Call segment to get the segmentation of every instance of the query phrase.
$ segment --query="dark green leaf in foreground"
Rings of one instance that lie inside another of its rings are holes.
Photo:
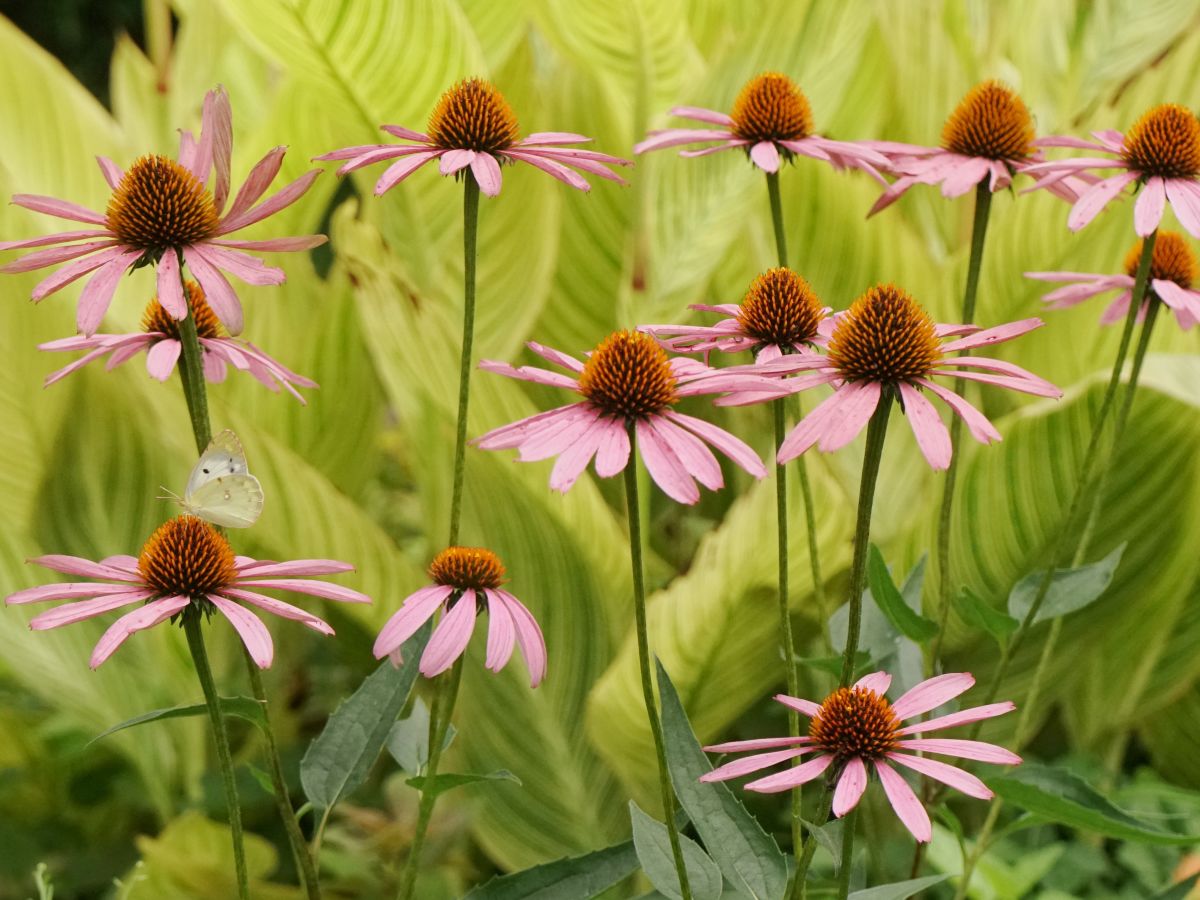
[[[1155,895],[1151,900],[1187,900],[1200,877],[1200,873],[1197,873]]]
[[[787,882],[785,858],[777,845],[738,801],[728,786],[721,782],[701,783],[698,778],[713,769],[692,730],[679,697],[661,662],[656,661],[667,759],[677,797],[692,821],[705,846],[725,877],[739,890],[755,900],[775,900],[783,895]]]
[[[876,886],[856,891],[849,894],[849,900],[906,900],[925,889],[948,879],[948,874],[931,876]]]
[[[168,719],[208,715],[207,704],[201,703],[153,710],[134,717],[110,727],[89,741],[89,745],[121,730],[150,722]],[[227,717],[237,717],[250,722],[263,729],[267,726],[262,704],[253,698],[241,697],[222,697],[219,702],[223,714]]]
[[[632,874],[638,867],[638,858],[632,840],[579,856],[546,863],[518,872],[492,879],[468,892],[463,900],[588,900]]]
[[[421,776],[407,779],[406,783],[414,788],[423,792],[428,790],[437,795],[457,787],[488,781],[509,781],[518,785],[522,784],[519,778],[509,771],[504,769],[485,774],[462,774],[452,773],[435,775],[431,786],[427,788],[428,778]]]
[[[635,849],[646,876],[659,893],[671,900],[683,900],[666,826],[649,816],[631,800],[629,805]],[[721,873],[710,857],[693,841],[685,835],[679,835],[693,900],[719,900],[723,886]]]
[[[964,588],[954,599],[955,609],[961,619],[968,625],[979,629],[1003,645],[1009,635],[1019,627],[1019,621],[992,607],[968,588]]]
[[[880,610],[894,627],[903,635],[917,642],[927,641],[938,633],[938,624],[926,618],[911,609],[892,579],[882,555],[877,547],[872,543],[869,551],[868,570],[868,583],[871,595]]]
[[[1096,601],[1108,589],[1127,544],[1122,543],[1106,557],[1098,562],[1071,569],[1064,569],[1055,572],[1046,596],[1035,618],[1034,623],[1050,620],[1078,611]],[[1023,620],[1031,607],[1045,573],[1039,571],[1027,575],[1013,587],[1008,600],[1008,613],[1019,621]]]

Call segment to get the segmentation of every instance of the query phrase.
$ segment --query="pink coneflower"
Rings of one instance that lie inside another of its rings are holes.
[[[348,160],[338,171],[339,176],[374,163],[399,158],[379,177],[373,193],[381,195],[430,161],[438,158],[441,175],[458,175],[468,168],[484,194],[490,197],[498,195],[502,184],[501,164],[519,161],[530,165],[579,190],[590,191],[590,184],[570,167],[622,184],[626,183],[606,166],[631,164],[628,160],[566,145],[589,143],[592,139],[580,134],[561,132],[538,132],[521,139],[516,117],[501,93],[485,80],[474,78],[462,81],[443,94],[429,120],[426,134],[396,125],[383,125],[382,130],[411,143],[362,145],[344,148],[314,157],[318,160]]]
[[[1036,164],[1029,167],[1028,172],[1044,175],[1033,188],[1051,186],[1068,177],[1094,169],[1118,169],[1119,173],[1099,181],[1083,193],[1074,204],[1068,218],[1068,225],[1072,231],[1083,228],[1128,185],[1135,182],[1142,188],[1134,207],[1134,231],[1143,238],[1159,227],[1165,206],[1169,202],[1179,221],[1191,235],[1200,237],[1200,122],[1188,108],[1175,104],[1161,104],[1144,113],[1125,134],[1111,130],[1092,132],[1096,142],[1064,137],[1041,139],[1039,145],[1079,148],[1112,155],[1117,158],[1094,157],[1074,158]]]
[[[710,352],[714,350],[731,353],[747,350],[754,353],[756,362],[765,363],[778,359],[786,354],[807,352],[812,345],[825,346],[833,323],[828,317],[831,310],[821,304],[807,281],[790,269],[778,266],[756,277],[740,304],[692,304],[690,309],[720,313],[728,317],[711,326],[643,325],[637,329],[655,336],[665,348],[678,352]]]
[[[747,444],[715,425],[672,409],[682,396],[743,391],[770,398],[785,395],[789,390],[777,380],[731,370],[713,370],[695,360],[670,358],[650,335],[621,330],[604,339],[584,361],[535,343],[527,344],[535,353],[570,372],[570,376],[535,367],[521,367],[485,360],[479,364],[483,369],[526,381],[570,389],[585,399],[496,428],[473,442],[483,449],[520,449],[519,460],[528,462],[558,457],[550,477],[550,487],[564,492],[572,486],[594,456],[598,476],[611,477],[624,470],[630,458],[630,429],[636,433],[638,445],[651,477],[669,497],[689,505],[700,499],[696,481],[715,491],[724,485],[719,463],[704,442],[712,445],[758,479],[767,473],[760,459]]]
[[[486,611],[489,617],[485,667],[498,673],[508,662],[518,644],[526,661],[532,687],[536,687],[546,675],[547,654],[541,629],[530,611],[514,596],[500,587],[504,580],[505,568],[495,554],[484,548],[453,546],[441,551],[429,566],[428,573],[434,584],[422,588],[407,597],[398,611],[391,616],[378,635],[373,650],[376,659],[391,655],[395,663],[399,664],[401,645],[441,608],[446,610],[423,651],[420,662],[420,673],[431,678],[450,668],[466,650],[474,629],[478,613]]]
[[[892,765],[907,767],[978,799],[989,799],[994,795],[976,776],[948,764],[910,752],[915,751],[1006,765],[1018,765],[1022,758],[999,746],[974,740],[908,737],[999,716],[1016,708],[1008,700],[902,726],[902,722],[929,712],[973,687],[975,680],[969,673],[942,674],[919,683],[892,704],[885,698],[892,676],[881,671],[863,677],[851,687],[839,688],[819,703],[782,694],[774,699],[811,718],[808,736],[757,739],[724,743],[705,747],[710,752],[769,750],[730,762],[700,777],[705,782],[733,779],[813,752],[817,755],[798,766],[747,783],[747,790],[768,793],[786,791],[815,779],[832,767],[837,780],[831,810],[840,818],[855,807],[865,791],[873,768],[895,813],[918,842],[928,842],[932,835],[930,819],[918,798]]]
[[[242,331],[242,308],[222,269],[253,285],[271,285],[285,282],[284,271],[240,250],[275,251],[306,250],[325,242],[325,235],[252,240],[230,240],[223,237],[260,221],[292,204],[305,193],[320,171],[311,170],[265,200],[258,203],[279,170],[286,148],[277,146],[255,165],[228,209],[233,124],[227,95],[220,88],[205,95],[200,141],[182,131],[178,161],[159,155],[142,156],[124,173],[111,159],[98,157],[99,167],[113,192],[104,214],[55,198],[24,194],[13,195],[14,204],[56,217],[88,224],[90,229],[64,232],[37,238],[0,243],[0,250],[51,246],[24,256],[0,269],[9,273],[25,272],[74,259],[35,287],[32,297],[37,302],[90,272],[95,272],[82,291],[77,310],[77,326],[84,335],[94,334],[110,303],[121,276],[129,270],[149,263],[157,266],[157,293],[165,309],[178,320],[187,317],[187,306],[180,278],[180,255],[202,287],[222,323],[233,335]],[[210,170],[216,171],[210,190]]]
[[[1157,299],[1173,310],[1181,329],[1187,330],[1200,321],[1200,292],[1193,289],[1198,270],[1196,257],[1182,236],[1173,231],[1160,231],[1153,246],[1149,286],[1137,319],[1141,322],[1151,302]],[[1137,270],[1144,244],[1140,241],[1128,253],[1125,260],[1125,274],[1112,275],[1072,272],[1026,272],[1026,277],[1049,282],[1069,282],[1067,286],[1055,290],[1041,297],[1053,309],[1068,308],[1097,295],[1116,290],[1121,291],[1101,316],[1101,323],[1107,326],[1123,319],[1128,311]]]
[[[181,352],[178,321],[154,297],[143,314],[143,331],[126,334],[100,334],[70,337],[41,344],[39,350],[66,352],[84,350],[90,351],[71,364],[47,376],[44,385],[49,386],[93,361],[109,355],[107,368],[111,370],[146,350],[146,367],[152,377],[164,382],[174,371]],[[283,387],[302,404],[307,403],[292,385],[316,389],[316,383],[293,372],[252,344],[227,336],[196,282],[188,281],[186,287],[188,302],[192,310],[201,349],[206,380],[217,384],[226,378],[228,364],[249,373],[274,392]]]
[[[131,635],[177,616],[211,615],[215,609],[229,620],[257,665],[265,669],[273,660],[273,643],[268,629],[247,607],[255,607],[301,623],[323,634],[334,634],[332,627],[321,619],[293,605],[257,592],[264,588],[305,594],[341,602],[370,603],[370,598],[354,590],[307,577],[353,571],[353,566],[333,560],[311,559],[284,562],[260,561],[235,555],[227,540],[211,525],[188,514],[167,521],[148,539],[139,556],[112,556],[96,562],[72,556],[48,555],[30,561],[57,572],[117,583],[79,582],[50,584],[19,591],[6,597],[7,605],[69,599],[73,601],[32,618],[30,628],[41,631],[81,621],[137,603],[137,609],[122,616],[104,633],[91,655],[90,666],[96,669]]]
[[[685,157],[701,156],[736,148],[744,149],[755,166],[767,173],[777,172],[782,161],[791,161],[797,154],[828,162],[836,169],[851,167],[863,169],[883,181],[875,167],[888,167],[888,158],[865,142],[836,141],[813,134],[812,112],[806,96],[788,76],[773,71],[752,78],[737,96],[730,114],[703,108],[683,106],[671,109],[672,115],[722,127],[717,129],[703,128],[653,130],[648,137],[634,147],[634,154],[688,144],[719,142],[716,147],[680,152]]]
[[[952,446],[948,430],[924,391],[934,394],[963,419],[972,435],[983,444],[1001,439],[991,422],[964,398],[933,381],[933,376],[949,376],[982,382],[1040,396],[1059,398],[1062,392],[1052,384],[1014,364],[985,357],[947,355],[954,352],[1007,341],[1044,324],[1036,317],[979,331],[976,326],[936,324],[911,296],[893,284],[872,287],[836,318],[827,355],[792,356],[767,365],[768,370],[808,372],[793,383],[796,391],[830,383],[835,393],[813,409],[787,436],[777,452],[777,462],[786,463],[817,443],[821,451],[835,451],[853,440],[869,421],[879,403],[897,395],[923,454],[934,469],[947,469],[952,457]],[[943,344],[943,337],[967,335]],[[951,371],[949,367],[981,370],[985,371]]]

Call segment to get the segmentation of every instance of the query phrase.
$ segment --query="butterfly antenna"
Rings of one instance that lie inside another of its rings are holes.
[[[160,485],[160,490],[164,492],[164,494],[157,495],[155,499],[160,500],[170,500],[182,505],[184,500],[178,495],[163,486]]]

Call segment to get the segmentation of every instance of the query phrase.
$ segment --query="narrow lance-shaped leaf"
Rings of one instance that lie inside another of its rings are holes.
[[[868,583],[872,597],[881,611],[898,631],[906,637],[919,642],[929,640],[937,634],[938,628],[936,623],[922,616],[910,608],[893,581],[878,547],[872,544],[869,551],[868,568]]]
[[[89,745],[121,730],[150,722],[176,718],[208,715],[207,704],[201,703],[153,710],[134,717],[112,726],[94,737],[88,744]],[[223,697],[218,699],[223,716],[241,718],[254,724],[261,729],[267,729],[267,724],[262,704],[256,699],[244,697]]]
[[[643,870],[658,892],[671,900],[683,900],[667,827],[647,814],[631,799],[629,806],[635,848]],[[679,837],[693,900],[718,900],[722,893],[723,885],[721,873],[710,857],[691,839],[681,833]]]
[[[438,795],[454,788],[489,781],[511,781],[519,786],[523,783],[510,771],[504,769],[485,774],[465,774],[449,773],[436,775],[430,784],[428,777],[420,776],[407,779],[406,783],[412,787],[423,792],[428,791]]]
[[[979,629],[994,639],[1003,646],[1007,639],[1019,626],[1018,620],[992,607],[968,588],[964,588],[954,599],[955,610],[964,623]]]
[[[1121,544],[1107,556],[1098,562],[1071,569],[1064,569],[1055,572],[1045,598],[1034,619],[1034,623],[1054,619],[1082,609],[1096,601],[1108,589],[1128,542]],[[1019,621],[1024,619],[1031,607],[1046,573],[1039,571],[1025,576],[1014,586],[1009,596],[1008,613]]]
[[[950,875],[934,875],[920,878],[871,887],[849,893],[849,900],[905,900],[932,886],[947,880]]]
[[[634,872],[639,867],[634,842],[630,840],[601,850],[575,857],[558,860],[492,879],[466,893],[464,900],[589,900]]]

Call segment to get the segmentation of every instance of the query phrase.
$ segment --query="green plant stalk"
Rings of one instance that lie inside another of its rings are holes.
[[[262,705],[265,724],[266,751],[275,800],[309,900],[320,900],[319,876],[311,853],[304,839],[292,807],[270,718],[267,697],[257,665],[246,651],[245,658],[251,684],[255,697]],[[189,304],[188,314],[180,324],[181,352],[180,374],[198,453],[203,453],[212,439],[203,367],[202,355],[193,314]],[[184,296],[188,297],[186,284],[180,276],[184,286]]]
[[[463,217],[464,221],[464,312],[460,369],[456,440],[448,546],[455,546],[459,538],[465,470],[465,456],[476,295],[476,253],[478,225],[479,185],[469,172],[464,179]]]
[[[950,561],[951,523],[958,466],[961,455],[959,451],[963,423],[960,416],[952,415],[950,426],[950,439],[953,453],[945,478],[937,533],[938,599],[940,606],[939,629],[930,647],[928,674],[935,674],[951,606]],[[972,324],[975,316],[976,300],[992,196],[986,179],[977,185],[970,255],[960,320],[962,324]],[[968,382],[961,378],[955,380],[953,390],[961,395]]]
[[[803,852],[797,863],[795,884],[799,885],[800,895],[802,899],[807,895],[806,876],[817,847],[817,841],[814,833],[811,829],[804,843]],[[817,813],[813,821],[817,823],[824,823],[828,818],[832,804],[832,786],[827,784]]]
[[[400,900],[408,900],[412,898],[420,863],[420,857],[438,793],[433,789],[447,732],[460,685],[464,656],[460,655],[449,672],[438,679],[430,712],[428,760],[425,769],[425,782],[422,790],[417,823],[413,841],[402,875],[397,896]],[[473,598],[464,597],[457,602],[474,602]]]
[[[627,513],[630,536],[630,549],[634,596],[635,622],[639,656],[639,665],[644,701],[655,747],[664,817],[683,900],[693,900],[675,818],[675,800],[666,759],[664,735],[656,704],[650,664],[650,652],[648,638],[637,476],[637,448],[635,428],[631,422],[628,426],[630,457],[624,471]]]
[[[867,428],[866,447],[860,485],[848,599],[849,615],[840,686],[847,687],[853,681],[855,661],[860,636],[862,613],[862,595],[866,586],[866,572],[870,538],[870,529],[874,495],[892,402],[891,388],[885,386]]]
[[[858,815],[858,806],[856,805],[843,817],[843,834],[841,860],[838,875],[838,885],[837,894],[838,900],[847,900],[849,893],[849,889],[852,871],[854,840]]]
[[[778,172],[767,172],[766,176],[777,254],[780,267],[788,267],[785,230]]]
[[[183,625],[194,664],[207,704],[213,736],[215,741],[227,805],[228,816],[231,829],[239,897],[243,900],[249,899],[248,881],[240,807],[225,722],[220,709],[218,696],[206,651],[198,613],[189,607],[183,616]]]

